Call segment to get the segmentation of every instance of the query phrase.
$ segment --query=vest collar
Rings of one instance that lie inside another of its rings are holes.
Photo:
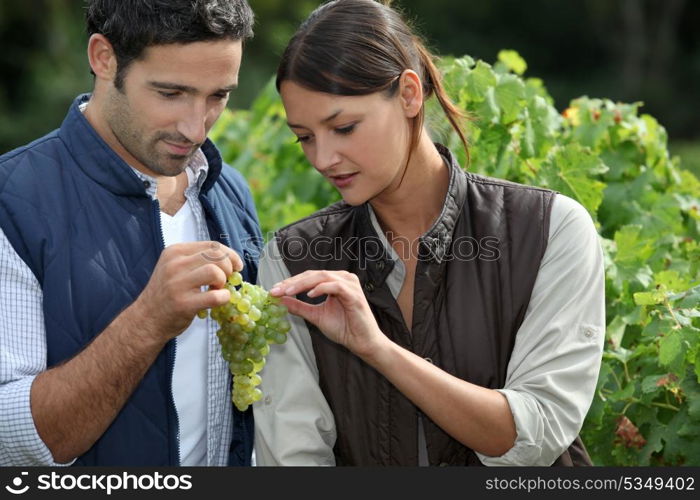
[[[442,262],[452,242],[455,226],[466,200],[467,192],[467,180],[462,169],[449,149],[438,143],[434,143],[449,169],[449,183],[442,210],[430,229],[420,238],[419,259],[425,261],[434,261],[438,264]],[[374,232],[373,225],[371,219],[369,203],[366,203],[361,212],[362,226]]]
[[[435,144],[438,151],[444,159],[450,171],[450,179],[442,211],[431,228],[421,237],[421,242],[427,250],[428,255],[420,255],[423,259],[436,261],[438,263],[442,262],[451,245],[455,226],[466,200],[467,190],[467,180],[461,167],[449,149],[440,144]]]
[[[114,152],[90,124],[80,110],[80,105],[89,100],[90,94],[82,94],[75,99],[68,112],[59,131],[59,136],[67,146],[79,168],[90,178],[114,194],[122,196],[130,196],[149,197],[142,182],[126,162]],[[222,169],[222,160],[218,150],[208,138],[201,147],[209,165],[207,178],[202,187],[202,193],[206,193],[216,181]]]

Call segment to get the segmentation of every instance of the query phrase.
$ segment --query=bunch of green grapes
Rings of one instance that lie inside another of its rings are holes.
[[[232,401],[240,411],[245,411],[252,403],[261,399],[262,392],[257,386],[262,382],[259,373],[265,364],[265,358],[270,350],[270,344],[284,344],[291,326],[286,318],[287,308],[281,304],[278,298],[273,297],[262,287],[243,281],[241,274],[235,271],[228,279],[225,287],[231,292],[231,298],[228,304],[211,309],[209,314],[220,326],[217,335],[222,348],[222,356],[229,364],[229,369],[233,376]],[[199,317],[206,317],[206,310],[199,312]]]

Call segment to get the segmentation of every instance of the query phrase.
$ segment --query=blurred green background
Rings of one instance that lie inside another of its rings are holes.
[[[558,107],[564,107],[573,98],[583,95],[609,98],[626,102],[643,101],[642,111],[653,115],[668,129],[672,153],[681,155],[685,166],[700,174],[700,128],[698,124],[700,68],[700,2],[688,0],[534,0],[395,0],[394,4],[403,9],[437,54],[467,54],[491,62],[501,48],[515,49],[529,62],[528,75],[543,78]],[[13,149],[57,127],[74,96],[91,88],[91,80],[85,55],[84,0],[1,0],[0,8],[0,153]],[[241,89],[232,98],[230,108],[247,108],[274,70],[281,51],[297,25],[321,1],[317,0],[249,0],[257,16],[256,37],[247,44],[241,76]]]

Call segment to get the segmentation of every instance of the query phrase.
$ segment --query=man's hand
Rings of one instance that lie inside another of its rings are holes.
[[[149,332],[165,341],[182,333],[190,324],[197,312],[224,304],[230,300],[230,293],[224,286],[228,277],[235,271],[240,271],[243,266],[241,259],[232,249],[212,241],[173,244],[164,249],[145,288],[132,306]],[[202,287],[210,287],[203,291]]]

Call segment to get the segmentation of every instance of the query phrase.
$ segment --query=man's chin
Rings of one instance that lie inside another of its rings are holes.
[[[187,167],[191,159],[192,155],[168,155],[168,157],[156,164],[149,166],[150,169],[160,175],[172,177],[181,174]]]

